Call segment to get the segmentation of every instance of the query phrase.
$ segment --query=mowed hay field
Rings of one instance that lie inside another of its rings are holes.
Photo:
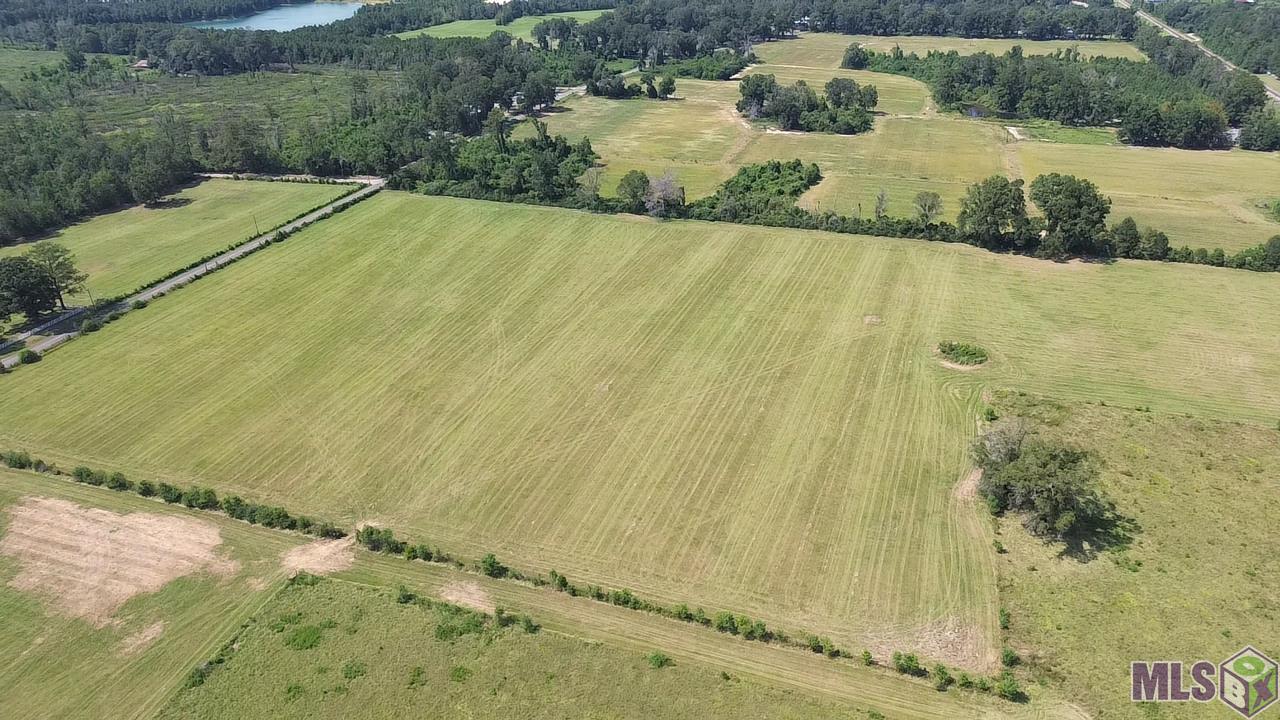
[[[87,219],[44,238],[66,246],[75,255],[78,267],[89,275],[88,288],[98,299],[128,292],[209,254],[253,237],[258,230],[265,232],[348,191],[348,186],[319,184],[211,179],[173,193],[153,207],[139,205]],[[0,247],[0,256],[22,254],[30,249],[29,243]],[[87,304],[88,296],[76,297]]]
[[[141,499],[40,476],[0,469],[0,657],[0,688],[4,697],[5,718],[150,718],[164,707],[190,670],[211,656],[284,580],[277,556],[304,538],[255,532],[250,526]],[[178,522],[181,535],[158,532],[158,522]],[[181,574],[158,588],[147,584],[170,571]],[[212,562],[182,570],[202,556]],[[191,538],[211,536],[218,542],[201,544]],[[111,607],[110,600],[126,598],[122,605]]]
[[[58,462],[90,461],[140,477],[198,482],[321,516],[382,523],[470,557],[491,551],[520,568],[548,570],[662,599],[734,609],[783,627],[829,634],[841,644],[884,652],[911,646],[948,662],[982,666],[994,658],[995,582],[987,527],[952,490],[968,471],[966,452],[983,387],[1010,386],[1053,395],[1273,422],[1280,395],[1280,325],[1275,276],[1139,262],[1061,265],[947,245],[725,225],[603,217],[568,211],[385,193],[116,323],[6,378],[0,446],[24,448]],[[988,367],[964,374],[940,367],[931,349],[945,338],[979,342],[994,356]]]
[[[517,38],[532,40],[532,31],[537,24],[551,18],[576,19],[580,24],[596,19],[608,10],[585,10],[541,15],[523,16],[505,25],[499,25],[493,20],[478,19],[474,20],[461,20],[395,34],[395,38],[408,39],[421,36],[440,37],[487,37],[497,31],[505,32]]]
[[[1280,225],[1259,203],[1269,197],[1269,179],[1280,176],[1280,157],[1273,153],[1185,151],[1103,144],[1111,140],[1103,131],[1082,132],[1059,128],[1038,132],[1024,128],[1023,135],[1048,139],[1015,141],[1002,124],[936,112],[927,86],[908,77],[839,69],[840,59],[852,36],[805,34],[800,39],[763,43],[754,50],[765,62],[748,69],[747,73],[771,73],[787,84],[802,79],[817,89],[834,76],[848,77],[877,86],[880,97],[874,131],[856,136],[768,131],[743,119],[734,106],[740,96],[736,83],[677,80],[677,98],[666,102],[575,97],[564,102],[567,111],[545,117],[551,131],[575,139],[589,136],[604,165],[603,192],[612,193],[624,173],[636,169],[655,175],[673,171],[691,199],[707,195],[745,163],[796,158],[819,164],[826,179],[801,199],[802,206],[870,217],[881,189],[885,192],[891,215],[912,215],[914,195],[922,191],[936,192],[943,198],[945,219],[954,219],[967,186],[997,173],[1032,181],[1039,173],[1060,172],[1091,179],[1113,200],[1112,222],[1128,216],[1166,231],[1174,244],[1234,250],[1255,245],[1280,232]],[[1088,144],[1063,142],[1079,138]]]
[[[930,51],[947,52],[955,51],[962,55],[967,55],[985,52],[997,55],[1005,53],[1015,46],[1022,46],[1025,55],[1046,55],[1066,49],[1075,49],[1085,56],[1117,57],[1141,60],[1146,58],[1134,44],[1118,41],[1058,41],[983,39],[952,37],[847,35],[835,33],[803,33],[796,39],[757,44],[753,49],[762,61],[769,64],[791,64],[813,66],[839,67],[846,49],[855,42],[870,50],[881,53],[890,53],[895,45],[905,53],[915,53],[923,57]]]

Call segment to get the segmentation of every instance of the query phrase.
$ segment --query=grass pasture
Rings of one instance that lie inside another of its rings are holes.
[[[15,81],[28,71],[41,67],[60,63],[63,59],[63,54],[57,51],[35,50],[30,50],[6,47],[0,47],[0,83],[9,83]]]
[[[499,25],[493,20],[480,19],[472,20],[460,20],[399,33],[394,36],[404,39],[422,36],[439,37],[487,37],[497,31],[506,32],[514,37],[532,41],[532,29],[542,21],[554,17],[575,19],[580,23],[585,23],[595,19],[607,12],[607,10],[586,10],[521,17],[506,25]]]
[[[948,245],[735,226],[602,217],[567,211],[385,193],[173,296],[4,379],[8,409],[0,424],[0,446],[19,447],[64,463],[86,458],[143,477],[205,483],[322,516],[381,522],[471,557],[490,551],[522,568],[549,570],[654,597],[743,611],[786,629],[826,633],[842,645],[886,651],[909,646],[951,662],[989,663],[995,650],[995,580],[987,529],[951,491],[966,472],[966,450],[982,388],[1011,386],[1055,396],[1272,422],[1280,399],[1276,277],[1231,271],[1138,262],[1060,265]],[[963,374],[941,368],[931,350],[942,339],[978,342],[993,356],[981,370]]]
[[[479,720],[504,718],[625,717],[670,718],[705,717],[785,717],[800,720],[849,715],[853,708],[739,679],[725,680],[707,667],[682,663],[659,669],[650,668],[642,652],[619,649],[552,632],[526,634],[518,625],[502,630],[491,627],[453,639],[438,639],[437,633],[460,625],[448,610],[396,603],[391,590],[326,579],[315,586],[291,585],[260,612],[243,636],[240,648],[201,687],[180,691],[160,717],[167,720],[259,717],[288,718],[420,717],[424,705],[448,709],[449,716]],[[293,629],[307,625],[325,628],[316,647],[299,651],[283,642]]]
[[[930,51],[948,52],[955,51],[962,55],[967,55],[985,52],[997,55],[1003,54],[1016,45],[1021,46],[1025,55],[1048,55],[1063,49],[1076,49],[1086,56],[1116,57],[1142,60],[1146,57],[1132,43],[1117,41],[1058,41],[980,39],[953,37],[844,35],[836,33],[803,33],[796,39],[758,44],[754,49],[759,59],[768,64],[789,64],[836,68],[840,66],[845,50],[855,42],[874,52],[890,53],[895,45],[900,47],[904,53],[915,53],[923,57]]]
[[[257,228],[264,232],[342,194],[347,186],[296,183],[210,179],[178,191],[156,208],[139,205],[88,219],[47,236],[74,252],[79,268],[89,274],[88,288],[98,299],[128,292],[206,255],[253,236]],[[0,256],[26,252],[30,245],[22,244],[0,248]],[[86,295],[76,300],[89,301]]]
[[[1057,556],[1058,547],[1030,538],[1014,518],[1001,520],[1000,538],[1009,552],[998,557],[1003,599],[1011,614],[1009,641],[1029,662],[1030,674],[1054,678],[1070,698],[1102,717],[1156,717],[1169,719],[1229,716],[1230,710],[1175,703],[1162,704],[1160,712],[1136,716],[1128,698],[1131,660],[1207,659],[1217,663],[1250,644],[1274,658],[1280,649],[1275,612],[1280,596],[1263,568],[1279,549],[1275,535],[1264,530],[1280,522],[1280,508],[1268,499],[1276,496],[1280,454],[1277,429],[1077,403],[1060,403],[1006,394],[995,401],[1003,414],[1031,416],[1044,434],[1089,450],[1101,460],[1103,490],[1140,529],[1131,548],[1107,552],[1088,562]]]
[[[0,691],[4,696],[4,716],[18,718],[151,718],[164,706],[191,669],[211,656],[285,579],[276,561],[277,555],[300,541],[283,534],[266,534],[236,522],[211,520],[222,535],[221,553],[239,565],[231,575],[195,574],[176,580],[154,593],[133,597],[116,614],[113,622],[103,627],[50,610],[40,598],[9,585],[18,570],[18,560],[0,556],[0,656]],[[187,514],[159,503],[0,468],[0,538],[7,530],[8,510],[25,497],[52,497],[117,513],[152,513],[167,517]],[[130,558],[102,558],[103,567],[127,567]],[[136,639],[159,626],[160,632],[142,643]]]

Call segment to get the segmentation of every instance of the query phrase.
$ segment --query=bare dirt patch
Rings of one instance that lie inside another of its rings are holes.
[[[439,597],[446,602],[487,613],[493,613],[496,607],[490,597],[477,583],[470,581],[449,583],[441,588],[438,592]]]
[[[175,579],[200,572],[224,575],[234,573],[239,565],[216,552],[222,541],[218,528],[210,523],[182,516],[141,513],[120,514],[51,498],[28,497],[11,507],[8,530],[0,542],[0,554],[17,559],[20,569],[9,586],[42,596],[55,612],[84,619],[98,627],[106,626],[123,603],[137,595],[157,592]]]
[[[350,568],[354,561],[354,537],[340,540],[319,540],[290,549],[283,554],[281,560],[282,566],[289,572],[303,571],[320,575],[341,571]]]
[[[977,489],[983,475],[983,470],[980,468],[974,468],[964,479],[953,488],[953,494],[955,498],[962,500],[971,500],[977,496]]]
[[[944,367],[954,370],[967,372],[979,369],[985,366],[986,362],[982,363],[970,365],[965,365],[953,362],[945,359],[939,358],[938,362]]]
[[[118,648],[118,654],[126,657],[134,655],[144,650],[157,640],[163,634],[165,627],[165,621],[158,621],[134,634],[128,636],[122,640]]]

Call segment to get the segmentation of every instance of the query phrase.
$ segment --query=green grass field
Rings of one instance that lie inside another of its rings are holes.
[[[302,540],[282,534],[263,533],[240,523],[218,523],[223,541],[219,551],[240,565],[232,575],[195,574],[176,580],[155,593],[135,596],[116,613],[113,623],[100,627],[50,610],[39,597],[9,585],[18,568],[18,560],[0,556],[0,656],[0,694],[5,695],[4,716],[18,718],[151,718],[165,706],[188,672],[215,652],[285,579],[275,557]],[[53,497],[118,513],[158,513],[169,516],[179,511],[154,502],[0,468],[0,537],[7,528],[8,510],[25,497]],[[131,637],[162,622],[162,633],[141,648],[132,646]],[[104,568],[116,563],[126,567],[130,558],[99,558]]]
[[[63,60],[63,54],[55,51],[29,50],[6,47],[0,47],[0,83],[8,84],[16,80],[26,72],[44,66],[57,64]]]
[[[923,56],[931,50],[943,52],[955,51],[963,55],[985,52],[998,55],[1006,52],[1014,46],[1021,46],[1027,55],[1047,55],[1062,49],[1074,48],[1087,56],[1119,57],[1142,60],[1146,57],[1131,43],[1116,41],[1053,41],[978,39],[951,37],[846,35],[833,33],[804,33],[797,39],[758,44],[754,49],[760,59],[767,64],[790,64],[814,67],[839,67],[845,51],[850,45],[857,43],[872,51],[889,53],[896,44],[906,53],[914,53]]]
[[[1091,179],[1113,200],[1113,222],[1127,215],[1166,231],[1174,244],[1235,250],[1257,244],[1280,232],[1280,224],[1258,206],[1270,178],[1280,171],[1280,159],[1273,154],[1244,152],[1205,152],[1121,146],[1109,130],[1065,128],[1046,123],[1017,123],[1029,139],[1016,143],[1000,122],[981,121],[935,112],[927,86],[900,76],[838,69],[840,54],[830,36],[806,35],[803,39],[759,44],[755,51],[768,62],[748,69],[750,73],[774,73],[783,83],[803,79],[816,88],[838,74],[876,85],[881,96],[874,131],[858,136],[769,132],[747,123],[733,107],[739,96],[735,83],[678,80],[676,100],[663,102],[576,97],[565,102],[567,110],[546,117],[551,131],[573,138],[590,137],[606,168],[602,188],[609,194],[627,171],[638,169],[654,175],[673,170],[691,199],[707,195],[745,163],[796,158],[818,163],[827,179],[800,199],[805,207],[870,216],[881,188],[887,193],[890,214],[911,215],[913,198],[919,191],[935,191],[943,198],[945,218],[954,219],[967,186],[999,172],[1030,181],[1043,172],[1063,172]]]
[[[455,639],[437,639],[437,633],[460,624],[452,611],[397,602],[390,591],[336,580],[325,580],[314,586],[292,585],[258,613],[257,621],[242,635],[240,650],[201,687],[181,691],[160,718],[325,718],[418,716],[424,706],[448,709],[448,716],[480,719],[514,718],[616,717],[679,718],[697,717],[822,718],[851,715],[856,709],[739,679],[726,680],[707,667],[679,662],[659,670],[650,667],[643,652],[623,650],[548,631],[530,635],[517,626],[501,630],[491,626]],[[330,625],[314,648],[297,651],[284,642],[297,627]]]
[[[1003,599],[1011,614],[1010,641],[1030,661],[1028,674],[1060,682],[1066,694],[1101,717],[1135,717],[1129,698],[1129,661],[1178,659],[1220,662],[1249,643],[1273,657],[1280,653],[1275,611],[1280,598],[1264,567],[1280,548],[1274,534],[1263,530],[1280,524],[1280,511],[1275,502],[1280,455],[1280,433],[1275,429],[1075,403],[1062,404],[1006,394],[995,403],[1006,415],[1019,414],[1034,418],[1045,434],[1093,451],[1102,463],[1102,486],[1123,513],[1140,526],[1133,547],[1085,563],[1056,556],[1056,548],[1029,537],[1014,519],[1001,520],[1000,536],[1009,553],[998,557]],[[1230,711],[1169,703],[1145,717],[1174,718],[1226,717]]]
[[[548,18],[557,17],[575,19],[580,23],[586,23],[604,14],[608,10],[586,10],[531,16],[523,16],[506,25],[498,25],[494,20],[461,20],[399,33],[394,36],[405,39],[426,35],[432,37],[486,37],[499,30],[506,32],[514,37],[532,41],[532,30],[539,23]]]
[[[825,632],[842,644],[884,650],[911,646],[943,659],[983,665],[994,653],[995,582],[988,531],[951,489],[967,472],[966,449],[982,388],[1010,386],[1056,396],[1273,422],[1280,399],[1276,277],[1232,271],[1136,262],[1060,265],[957,246],[722,225],[601,217],[566,211],[386,193],[226,270],[4,379],[7,410],[0,424],[0,446],[19,446],[69,465],[79,458],[141,476],[206,483],[323,516],[385,523],[472,557],[490,550],[518,566],[631,589],[650,597],[734,608],[788,629]],[[930,353],[943,338],[979,342],[994,358],[976,373],[946,371]]]
[[[136,206],[94,217],[52,234],[47,238],[66,246],[75,254],[78,267],[89,274],[88,289],[99,298],[125,293],[220,249],[254,236],[257,228],[264,232],[345,193],[347,186],[295,183],[242,181],[214,179],[181,190],[168,197],[169,204],[156,207]],[[26,252],[30,245],[22,244],[0,248],[0,256]],[[75,297],[87,303],[88,295]]]

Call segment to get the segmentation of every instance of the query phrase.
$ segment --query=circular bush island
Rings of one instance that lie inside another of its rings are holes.
[[[939,343],[938,352],[948,361],[956,365],[968,367],[974,367],[985,363],[989,357],[985,349],[977,345],[947,341]]]

